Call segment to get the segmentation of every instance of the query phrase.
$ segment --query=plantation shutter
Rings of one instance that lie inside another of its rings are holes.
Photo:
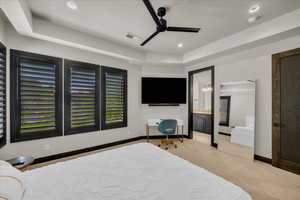
[[[61,117],[59,115],[59,98],[61,98],[59,94],[60,90],[58,73],[60,69],[59,60],[50,57],[33,54],[18,52],[11,54],[18,58],[12,62],[16,65],[11,68],[17,68],[18,77],[15,77],[18,81],[16,94],[11,94],[17,97],[16,101],[16,105],[12,105],[17,113],[17,117],[15,120],[16,127],[15,131],[19,134],[19,137],[29,139],[40,138],[58,135],[61,133],[60,126]]]
[[[20,133],[31,133],[35,132],[44,131],[55,130],[56,125],[55,118],[55,90],[56,92],[55,81],[56,77],[55,76],[55,65],[51,64],[41,64],[33,62],[32,61],[23,59],[20,65],[20,78],[21,82],[20,86],[21,116],[21,124]]]
[[[65,134],[71,134],[90,131],[99,130],[99,86],[99,76],[98,78],[99,70],[99,66],[93,65],[91,64],[65,60]]]
[[[114,68],[102,67],[102,105],[102,129],[106,129],[123,127],[127,126],[127,72],[128,71]]]
[[[5,46],[0,43],[0,148],[6,144],[6,50]]]

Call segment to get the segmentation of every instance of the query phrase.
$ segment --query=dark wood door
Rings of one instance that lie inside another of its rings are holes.
[[[300,174],[300,49],[290,51],[277,54],[273,56],[273,146],[272,161],[273,165],[296,173]]]

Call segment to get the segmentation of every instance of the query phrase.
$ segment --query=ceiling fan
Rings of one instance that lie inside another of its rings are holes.
[[[157,30],[140,45],[143,46],[147,43],[157,35],[162,32],[168,31],[179,32],[185,32],[198,33],[200,30],[200,28],[179,27],[167,26],[167,21],[164,19],[163,18],[166,14],[167,10],[166,7],[162,7],[158,8],[157,15],[150,1],[148,0],[142,0],[149,11],[152,17],[155,22],[157,27],[156,28]]]

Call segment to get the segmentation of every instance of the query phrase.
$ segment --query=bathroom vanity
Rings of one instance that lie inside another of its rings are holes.
[[[193,131],[197,131],[202,133],[211,134],[212,128],[212,116],[210,112],[204,111],[193,111]]]

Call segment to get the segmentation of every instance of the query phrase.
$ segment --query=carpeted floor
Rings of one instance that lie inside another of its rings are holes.
[[[183,144],[178,142],[178,149],[170,148],[168,151],[188,161],[208,170],[213,173],[220,176],[233,183],[241,187],[245,190],[252,196],[253,200],[300,200],[300,176],[271,166],[271,165],[256,161],[251,161],[219,151],[216,149],[200,142],[193,140],[187,140],[186,138]],[[40,167],[56,162],[65,161],[63,160],[71,159],[93,153],[99,152],[100,151],[95,151],[84,154],[74,156],[67,158],[31,166],[28,169]],[[158,144],[160,140],[151,140],[152,143]],[[144,142],[143,140],[133,143]]]

